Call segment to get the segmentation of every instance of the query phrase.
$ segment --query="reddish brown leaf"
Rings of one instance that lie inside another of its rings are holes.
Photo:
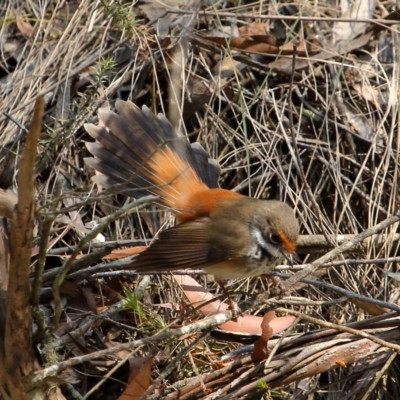
[[[133,368],[131,362],[131,371],[129,379],[129,384],[121,395],[117,400],[132,400],[139,399],[146,390],[147,390],[151,383],[151,365],[153,360],[155,356],[151,356],[140,366],[135,365]]]
[[[328,48],[318,53],[306,58],[297,58],[296,61],[295,70],[303,69],[323,60],[330,59],[345,53],[350,52],[354,50],[362,47],[368,43],[372,35],[372,32],[362,35],[353,40],[349,42],[344,42],[333,44],[331,43]],[[291,73],[293,61],[292,57],[281,57],[267,65],[272,68],[278,71],[287,73]]]
[[[256,41],[254,38],[251,39],[236,37],[229,38],[208,36],[203,39],[205,39],[218,44],[235,49],[244,50],[248,52],[253,53],[268,55],[269,54],[273,55],[280,54],[291,54],[291,51],[282,50],[278,47],[264,42],[268,42],[268,36],[258,36]]]
[[[267,31],[265,23],[251,23],[253,24],[245,25],[241,26],[238,30],[241,37],[246,38],[250,38],[254,36],[260,35],[268,37],[268,42],[265,42],[275,46],[277,41],[275,37],[271,35],[266,35]]]
[[[225,311],[229,308],[228,304],[221,302],[220,300],[214,299],[213,295],[209,292],[190,276],[178,275],[174,275],[174,278],[182,287],[188,300],[195,306],[199,307],[199,309],[205,316],[212,315]],[[261,326],[263,317],[245,314],[243,316],[239,316],[236,321],[228,321],[218,327],[221,329],[230,332],[234,332],[254,334],[262,334]],[[286,329],[295,321],[295,317],[291,316],[284,316],[282,317],[274,318],[269,325],[273,330],[273,334],[279,333]],[[209,303],[202,305],[200,304],[206,302]]]
[[[254,349],[251,357],[254,362],[263,360],[267,358],[269,351],[267,347],[268,341],[273,335],[273,330],[270,325],[270,322],[276,318],[275,312],[273,310],[269,310],[264,316],[262,321],[261,326],[262,333],[260,339],[257,340],[254,345]]]
[[[320,43],[315,39],[310,41],[302,40],[295,43],[291,42],[281,45],[278,43],[276,38],[271,35],[266,34],[267,30],[264,23],[255,23],[240,27],[238,31],[239,36],[230,37],[210,36],[203,38],[205,39],[233,49],[243,50],[247,52],[265,55],[288,55],[293,54],[295,47],[298,55],[305,55],[319,51],[321,47]]]
[[[357,306],[365,311],[371,315],[376,316],[381,315],[385,313],[385,310],[381,307],[377,305],[367,301],[359,299],[351,299],[352,302]]]
[[[113,250],[110,254],[103,258],[106,259],[117,259],[122,258],[141,253],[142,251],[146,250],[147,246],[134,246],[136,247],[131,247],[123,249],[119,249]]]
[[[17,16],[16,19],[16,23],[17,27],[22,34],[23,35],[28,38],[34,35],[34,28],[27,22],[26,22],[19,16]]]

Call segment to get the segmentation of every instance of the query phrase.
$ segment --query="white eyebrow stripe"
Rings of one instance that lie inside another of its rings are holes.
[[[256,228],[252,228],[252,234],[255,238],[260,246],[264,248],[268,253],[274,257],[279,258],[283,257],[279,246],[274,246],[267,242],[266,241],[262,234],[260,230]]]
[[[266,249],[267,249],[268,245],[268,244],[265,240],[259,229],[255,228],[253,228],[252,231],[253,236],[254,236],[259,244],[260,245]]]

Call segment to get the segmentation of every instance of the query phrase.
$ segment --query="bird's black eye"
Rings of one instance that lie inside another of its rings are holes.
[[[276,233],[271,233],[269,236],[270,242],[275,245],[281,244],[280,243],[280,238],[278,234]]]

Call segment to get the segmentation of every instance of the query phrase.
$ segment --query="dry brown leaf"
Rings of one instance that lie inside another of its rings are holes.
[[[87,302],[87,304],[93,313],[97,314],[96,300],[95,299],[91,288],[89,287],[80,286],[79,288],[81,292],[85,298]]]
[[[270,324],[276,317],[274,310],[269,310],[264,316],[262,320],[261,327],[262,332],[261,336],[254,344],[254,348],[251,357],[254,362],[260,361],[265,359],[268,357],[269,351],[267,347],[268,341],[273,335],[273,330]]]
[[[318,52],[322,49],[321,43],[316,39],[314,38],[315,39],[307,40],[302,40],[295,42],[297,43],[291,42],[287,43],[281,46],[280,48],[285,51],[287,51],[293,53],[296,48],[296,54],[300,56]]]
[[[234,49],[243,50],[247,52],[265,55],[291,54],[291,51],[281,50],[279,47],[271,45],[267,42],[269,41],[267,36],[257,36],[257,40],[253,37],[252,39],[236,37],[227,38],[223,37],[216,37],[209,36],[202,38],[212,42]]]
[[[381,315],[385,313],[385,310],[379,306],[370,302],[364,300],[356,299],[351,299],[352,303],[353,303],[357,306],[365,311],[371,315],[376,316]]]
[[[145,246],[136,246],[134,247],[128,247],[130,248],[112,250],[110,254],[104,257],[104,259],[118,259],[123,258],[137,254],[141,253],[142,252],[148,248]]]
[[[129,383],[123,393],[118,398],[118,400],[132,400],[139,399],[144,392],[148,389],[151,384],[151,368],[152,362],[155,356],[151,356],[146,359],[133,359],[131,362],[130,360],[131,370],[129,378]]]
[[[132,369],[138,368],[140,369],[143,365],[147,358],[142,358],[138,357],[132,358],[131,355],[131,351],[130,351],[126,349],[122,349],[117,351],[112,354],[116,356],[121,360],[126,360],[129,356],[130,373],[132,373]],[[112,348],[119,345],[120,343],[121,342],[114,341],[110,339],[111,340],[108,340],[104,343],[107,348]],[[107,332],[107,340],[109,335]],[[128,377],[128,382],[130,382],[130,380]],[[120,331],[120,329],[117,330]]]
[[[367,101],[373,104],[378,108],[379,108],[388,104],[390,92],[388,88],[372,86],[370,82],[364,80],[360,83],[354,83],[353,86],[354,90]]]
[[[246,38],[250,39],[254,36],[265,36],[266,40],[265,42],[270,44],[271,45],[275,46],[277,45],[277,41],[275,37],[267,34],[268,31],[265,23],[251,23],[253,24],[245,25],[241,26],[238,30],[239,34],[242,38]]]
[[[369,41],[372,35],[372,31],[349,42],[343,42],[329,45],[328,48],[320,52],[309,57],[302,58],[298,57],[296,59],[295,70],[300,70],[309,67],[315,63],[332,58],[336,57],[340,55],[360,48],[366,45]],[[292,57],[281,57],[268,64],[268,66],[278,71],[286,73],[291,73],[292,69],[293,59]]]
[[[299,55],[304,55],[318,51],[322,47],[316,39],[309,41],[302,40],[297,43],[290,42],[285,44],[280,45],[274,36],[266,34],[267,31],[265,23],[255,23],[240,27],[238,30],[237,36],[213,36],[211,35],[203,38],[205,39],[233,49],[243,50],[249,53],[252,53],[264,55],[287,55],[292,54],[295,48]]]
[[[161,4],[157,1],[149,0],[145,0],[139,7],[147,17],[151,21],[155,21],[155,24],[153,25],[154,29],[157,33],[157,35],[161,37],[165,37],[169,34],[170,30],[170,23],[169,14],[165,15],[166,10],[166,6]]]
[[[354,130],[363,138],[369,142],[373,142],[375,135],[375,131],[368,120],[364,114],[353,107],[349,102],[344,100],[339,91],[335,96],[335,103],[342,118],[344,123],[348,125],[350,129]]]
[[[375,9],[376,1],[374,0],[357,0],[353,1],[345,0],[341,0],[340,5],[342,12],[340,17],[354,20],[363,19],[369,19],[373,18],[373,13]],[[368,23],[364,23],[343,21],[339,21],[334,23],[332,30],[334,43],[337,43],[341,41],[349,41],[366,31]]]
[[[192,277],[184,275],[174,275],[174,279],[180,284],[187,298],[193,306],[198,307],[201,303],[210,302],[198,308],[205,316],[212,315],[229,310],[229,305],[218,300],[195,280]],[[262,334],[261,325],[263,317],[246,314],[242,316],[238,316],[237,321],[228,321],[218,327],[221,329],[229,332],[251,334]],[[295,317],[291,316],[285,316],[283,317],[279,317],[270,322],[270,326],[273,330],[274,335],[286,329],[295,321]]]
[[[23,35],[28,38],[34,35],[34,29],[29,23],[24,21],[21,16],[16,15],[16,24],[18,29],[21,33]]]

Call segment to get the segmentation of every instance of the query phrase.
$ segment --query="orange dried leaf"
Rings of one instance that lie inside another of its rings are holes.
[[[155,356],[151,356],[139,367],[135,365],[131,362],[131,372],[129,378],[129,383],[124,391],[118,399],[119,400],[135,400],[140,398],[144,392],[148,389],[151,384],[151,368],[152,362]]]
[[[210,36],[203,38],[215,43],[235,49],[244,50],[248,52],[262,54],[290,54],[291,51],[282,50],[278,47],[265,42],[266,41],[268,42],[267,36],[254,37],[250,39],[237,37],[228,38],[220,37],[215,37]]]
[[[261,325],[262,334],[260,338],[255,342],[254,347],[253,354],[252,352],[251,357],[254,362],[263,360],[268,357],[269,351],[267,347],[268,341],[273,335],[273,330],[271,326],[270,327],[270,322],[276,318],[276,314],[273,310],[269,310],[264,316]]]
[[[347,366],[344,360],[342,359],[336,359],[335,362],[338,366],[345,368],[347,368]]]
[[[244,37],[249,38],[253,36],[259,35],[263,35],[268,36],[269,40],[269,44],[274,45],[276,45],[276,39],[274,36],[270,35],[266,35],[267,31],[266,24],[264,23],[251,23],[253,24],[245,25],[241,26],[238,30],[241,37]]]
[[[16,19],[16,24],[18,29],[21,33],[23,35],[28,38],[34,35],[34,28],[27,22],[26,22],[19,16],[17,16]]]
[[[192,277],[183,275],[174,275],[174,279],[182,288],[186,296],[192,305],[199,307],[199,311],[203,313],[204,316],[213,315],[225,311],[229,308],[228,304],[224,303],[217,299],[195,280]],[[219,326],[220,329],[230,332],[235,332],[255,334],[261,334],[262,332],[261,328],[262,318],[263,317],[246,314],[237,318],[237,321],[228,321]],[[294,322],[296,318],[292,316],[285,316],[275,318],[270,322],[270,326],[273,330],[273,334],[279,333],[288,328]],[[201,305],[201,303],[208,303]]]
[[[381,307],[365,300],[359,299],[352,299],[351,301],[357,306],[365,311],[371,315],[376,316],[381,315],[385,313],[385,310]]]
[[[103,258],[105,259],[116,259],[123,258],[137,254],[138,254],[144,251],[148,247],[144,246],[134,246],[136,247],[131,247],[123,249],[118,249],[114,250],[108,255]]]

